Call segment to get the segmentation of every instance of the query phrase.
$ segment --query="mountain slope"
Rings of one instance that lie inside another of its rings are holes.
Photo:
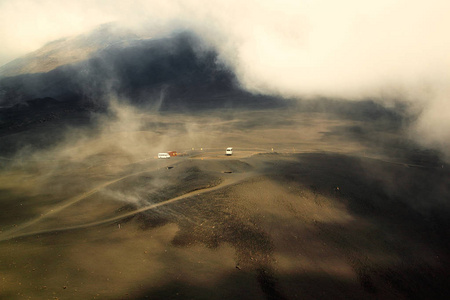
[[[89,58],[75,63],[60,66],[46,73],[24,74],[0,79],[0,106],[10,106],[25,102],[32,99],[50,97],[60,101],[107,102],[111,96],[125,98],[136,104],[156,106],[162,109],[188,108],[199,109],[207,107],[250,106],[267,106],[280,105],[279,101],[271,97],[256,97],[240,88],[234,73],[218,60],[216,52],[192,33],[182,32],[166,38],[154,39],[137,39],[111,44],[89,55]],[[81,44],[80,49],[86,49],[85,44]]]
[[[113,24],[105,24],[91,32],[77,36],[62,38],[48,43],[39,49],[24,56],[16,59],[0,67],[0,77],[8,77],[26,74],[48,72],[60,66],[75,63],[90,58],[93,53],[111,45],[118,43],[126,43],[131,40],[138,38],[138,36],[130,31],[118,27]]]

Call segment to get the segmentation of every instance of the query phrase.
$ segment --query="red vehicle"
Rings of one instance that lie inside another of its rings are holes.
[[[177,156],[177,152],[175,151],[168,151],[167,153],[172,157]]]

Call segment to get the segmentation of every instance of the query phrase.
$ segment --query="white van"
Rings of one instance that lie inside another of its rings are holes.
[[[226,150],[226,154],[227,156],[231,156],[233,152],[232,149],[233,151],[232,147],[228,147]]]
[[[158,153],[158,159],[169,159],[170,157],[171,156],[167,153]]]

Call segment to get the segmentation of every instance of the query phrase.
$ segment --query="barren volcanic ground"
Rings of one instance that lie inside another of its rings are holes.
[[[447,165],[432,155],[402,146],[401,137],[382,129],[383,135],[364,122],[339,120],[323,114],[303,114],[286,111],[253,112],[228,115],[194,115],[125,116],[128,125],[122,128],[110,123],[96,135],[85,136],[73,134],[71,142],[4,161],[0,175],[0,299],[362,299],[445,299],[450,295],[449,229],[450,170]],[[156,153],[175,149],[182,155],[166,160],[155,159]],[[234,146],[234,156],[225,156],[226,146]],[[130,126],[131,120],[140,126]]]

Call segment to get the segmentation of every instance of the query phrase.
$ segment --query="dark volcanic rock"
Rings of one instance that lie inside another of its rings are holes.
[[[0,79],[0,104],[7,107],[30,99],[50,97],[63,101],[92,102],[109,102],[111,96],[128,99],[132,103],[167,110],[192,108],[193,109],[242,106],[255,106],[263,107],[279,105],[281,101],[271,97],[255,96],[241,89],[233,72],[218,60],[216,52],[193,34],[184,32],[168,38],[135,40],[131,42],[114,44],[95,53],[91,58],[77,63],[61,66],[46,73],[26,74]]]

